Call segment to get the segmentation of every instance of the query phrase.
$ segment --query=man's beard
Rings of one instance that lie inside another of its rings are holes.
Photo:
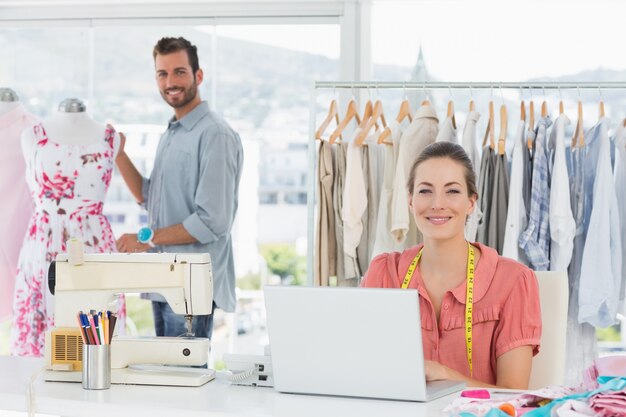
[[[182,98],[178,101],[174,101],[169,97],[167,93],[168,91],[178,89],[178,87],[174,88],[169,88],[165,90],[160,92],[162,97],[171,107],[176,108],[180,108],[185,106],[196,98],[197,94],[197,85],[195,80],[190,87],[186,89],[183,89],[183,94]]]

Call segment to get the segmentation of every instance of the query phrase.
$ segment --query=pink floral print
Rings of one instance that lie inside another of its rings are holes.
[[[85,145],[63,145],[49,140],[42,123],[31,128],[32,142],[37,144],[35,151],[27,163],[27,178],[35,206],[20,253],[13,305],[13,317],[11,333],[11,351],[12,355],[40,357],[44,352],[44,333],[54,326],[54,300],[47,286],[48,267],[57,254],[65,251],[65,242],[71,237],[82,239],[85,251],[89,253],[116,252],[115,241],[109,222],[102,213],[104,200],[112,175],[119,138],[111,126],[107,126],[103,140]],[[118,311],[123,324],[125,315],[123,299]]]

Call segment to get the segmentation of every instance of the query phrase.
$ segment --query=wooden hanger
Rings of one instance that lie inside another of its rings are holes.
[[[548,116],[547,102],[545,100],[542,102],[541,109],[541,117],[544,118]]]
[[[505,155],[505,145],[507,130],[507,112],[506,107],[503,103],[500,108],[500,134],[498,142],[498,155]]]
[[[473,100],[470,100],[469,105],[469,111],[471,112],[475,111],[475,104]]]
[[[336,124],[339,125],[339,121],[338,108],[337,103],[335,99],[331,100],[329,110],[327,115],[323,122],[319,126],[315,134],[315,140],[322,140],[322,136],[333,118],[336,120]]]
[[[452,122],[453,128],[456,129],[456,124],[454,110],[454,104],[452,100],[449,100],[447,107],[447,117],[450,118],[451,118]]]
[[[495,145],[494,122],[494,106],[493,101],[489,101],[489,116],[487,130],[484,137],[482,145],[483,149],[485,147],[487,142],[487,138],[489,138],[489,143],[491,148],[495,150]]]
[[[525,103],[522,99],[520,106],[520,120],[524,122],[526,121],[526,112]]]
[[[578,118],[574,134],[572,138],[571,147],[573,149],[576,147],[584,147],[584,139],[583,116],[583,112],[582,103],[579,99],[578,104]]]
[[[404,99],[401,104],[400,107],[396,120],[399,124],[400,123],[407,117],[408,117],[410,123],[413,119],[412,116],[412,112],[410,106],[409,100],[408,99]]]
[[[599,105],[599,117],[600,119],[604,117],[605,117],[605,108],[603,100],[600,100]]]
[[[564,105],[562,100],[560,100],[559,103],[559,113],[560,115],[564,114]]]
[[[335,130],[329,138],[329,143],[334,144],[336,139],[340,136],[344,129],[345,129],[352,119],[355,119],[360,126],[361,119],[358,113],[357,102],[352,98],[348,104],[345,117],[341,121]]]
[[[398,114],[395,121],[399,124],[408,116],[409,122],[412,122],[412,112],[410,108],[410,104],[408,99],[404,99],[401,103]],[[379,136],[377,140],[377,144],[382,144],[393,145],[393,142],[387,140],[392,133],[391,128],[385,126],[385,127]]]
[[[378,126],[377,122],[379,118],[386,129],[386,125],[387,126],[383,111],[382,104],[381,100],[377,100],[371,110],[371,114],[368,120],[364,117],[360,126],[361,130],[355,138],[355,144],[362,146],[365,139],[373,126]]]

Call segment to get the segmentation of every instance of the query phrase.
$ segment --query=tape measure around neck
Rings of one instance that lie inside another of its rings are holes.
[[[474,249],[468,241],[468,250],[466,294],[465,315],[465,335],[467,358],[471,378],[473,373],[472,356],[472,326],[473,304],[474,273],[475,267],[475,254]],[[408,287],[416,267],[420,260],[423,251],[423,247],[417,254],[411,263],[404,278],[401,289],[405,289]]]

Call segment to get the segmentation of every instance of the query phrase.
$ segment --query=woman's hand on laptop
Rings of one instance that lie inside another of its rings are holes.
[[[455,371],[435,361],[431,361],[425,360],[425,376],[427,381],[442,380],[446,380],[455,379],[452,375],[457,373]]]

